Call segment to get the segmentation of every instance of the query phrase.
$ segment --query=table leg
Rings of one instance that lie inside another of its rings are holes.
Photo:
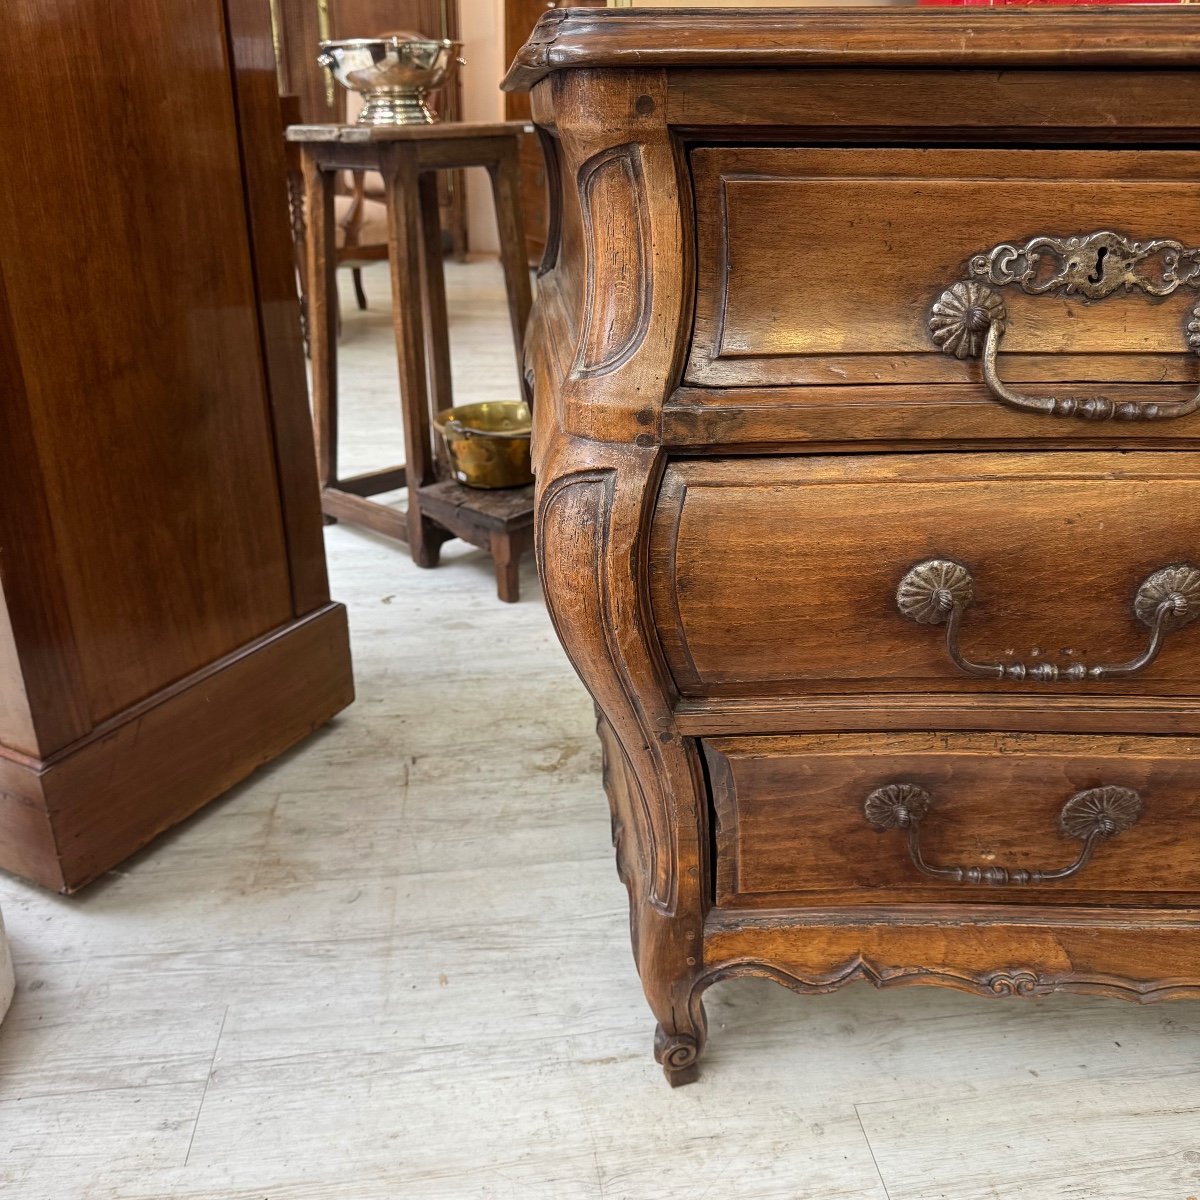
[[[427,325],[425,332],[425,345],[429,371],[430,413],[433,418],[443,409],[453,407],[450,352],[438,183],[438,175],[430,170],[419,176],[421,215],[423,230],[423,256]]]
[[[408,543],[414,562],[423,567],[437,566],[441,542],[448,536],[440,527],[422,516],[417,489],[435,480],[424,348],[424,306],[421,287],[422,225],[416,150],[399,144],[387,148],[382,161],[388,219],[393,311],[406,455]]]
[[[308,326],[310,345],[314,428],[319,484],[322,489],[337,484],[337,352],[338,320],[334,210],[334,174],[320,169],[313,151],[306,146],[303,153],[307,226],[306,235]]]
[[[449,187],[449,222],[452,245],[452,253],[456,262],[463,262],[467,261],[468,245],[467,196],[465,170],[458,169],[450,172],[448,177]],[[439,228],[442,221],[439,214]]]
[[[515,350],[520,393],[528,402],[532,399],[525,379],[524,368],[523,342],[532,302],[528,257],[520,205],[520,185],[518,143],[516,137],[504,144],[495,163],[488,168],[492,184],[499,236],[501,261],[504,269],[509,311]]]

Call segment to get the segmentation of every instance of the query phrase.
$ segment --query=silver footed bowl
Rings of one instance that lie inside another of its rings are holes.
[[[438,119],[426,104],[426,95],[446,84],[463,61],[459,56],[463,43],[446,39],[435,40],[404,33],[377,38],[321,41],[317,63],[328,69],[342,86],[363,95],[365,103],[357,119],[358,124],[379,125],[432,124]]]

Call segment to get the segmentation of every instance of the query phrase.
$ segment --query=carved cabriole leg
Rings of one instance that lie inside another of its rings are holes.
[[[589,73],[589,87],[577,93],[579,78],[545,81],[556,93],[554,130],[565,189],[555,202],[568,207],[551,224],[578,227],[587,258],[583,278],[548,270],[542,279],[527,344],[527,363],[534,377],[534,450],[537,479],[536,551],[547,602],[561,640],[598,707],[619,871],[629,890],[633,948],[645,994],[657,1021],[654,1052],[673,1086],[693,1080],[706,1031],[698,984],[703,968],[703,928],[707,895],[707,810],[701,764],[694,741],[680,736],[673,720],[676,696],[654,632],[648,585],[648,535],[664,461],[660,438],[662,406],[677,374],[676,351],[681,325],[690,318],[690,283],[677,264],[684,259],[685,170],[665,123],[665,76],[652,71],[633,74]],[[625,108],[630,123],[611,121],[612,105]],[[535,116],[545,109],[545,91],[534,97]],[[595,103],[595,87],[605,90],[605,104]]]
[[[576,444],[574,461],[546,465],[538,503],[537,555],[548,604],[560,638],[599,708],[620,872],[629,888],[634,952],[647,998],[659,1024],[654,1050],[672,1084],[689,1082],[705,1038],[703,1011],[690,997],[701,967],[705,862],[701,851],[704,815],[701,768],[693,745],[673,730],[670,694],[651,633],[640,571],[630,569],[644,552],[645,529],[658,465],[656,452]]]

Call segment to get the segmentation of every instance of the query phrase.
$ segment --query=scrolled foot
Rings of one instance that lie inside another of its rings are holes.
[[[694,1036],[684,1033],[669,1034],[660,1023],[656,1028],[654,1043],[654,1057],[661,1065],[668,1083],[674,1088],[696,1081],[699,1075],[698,1061],[702,1047]]]

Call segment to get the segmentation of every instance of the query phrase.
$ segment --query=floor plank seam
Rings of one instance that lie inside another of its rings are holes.
[[[224,1011],[221,1024],[219,1028],[208,1070],[205,1079],[204,1086],[194,1122],[192,1131],[183,1166],[188,1166],[200,1118],[211,1081],[216,1058],[227,1019],[229,1010],[228,1004]]]
[[[253,893],[256,888],[270,845],[274,832],[280,803],[282,799],[282,794],[277,793],[268,811],[262,835],[261,844],[247,886],[247,891]]]
[[[866,1132],[865,1127],[858,1109],[858,1105],[854,1103],[853,1108],[861,1132],[868,1149],[886,1200],[892,1200],[878,1163],[874,1149]]]

